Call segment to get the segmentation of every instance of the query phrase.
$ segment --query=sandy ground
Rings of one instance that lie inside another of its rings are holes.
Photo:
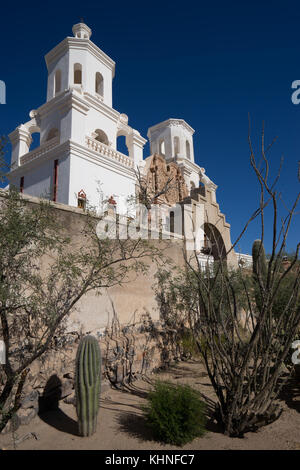
[[[0,448],[9,450],[14,448],[24,450],[57,450],[61,449],[72,450],[180,450],[300,450],[300,386],[298,382],[292,381],[288,393],[282,394],[283,413],[277,421],[255,433],[247,433],[244,439],[230,438],[222,434],[214,422],[208,422],[208,431],[204,437],[198,438],[181,448],[162,444],[153,440],[151,433],[145,424],[140,407],[145,402],[145,396],[150,386],[146,381],[141,380],[134,383],[128,390],[122,391],[111,389],[102,395],[98,421],[97,433],[87,439],[77,436],[76,412],[73,405],[60,402],[60,410],[48,412],[36,417],[29,425],[19,427],[15,434],[15,441],[19,441],[31,433],[35,433],[37,438],[30,437],[14,446],[11,433],[0,437]],[[215,397],[203,366],[198,362],[189,361],[180,363],[172,367],[166,372],[151,375],[151,380],[158,378],[191,385],[199,390],[211,399]]]

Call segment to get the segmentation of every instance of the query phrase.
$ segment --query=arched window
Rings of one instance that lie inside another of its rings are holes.
[[[186,140],[186,156],[189,160],[191,159],[190,152],[190,144],[188,140]]]
[[[61,91],[61,72],[62,71],[58,70],[55,72],[54,89],[54,95],[55,95]]]
[[[96,137],[95,135],[95,140],[99,141],[100,142],[106,144],[104,145],[109,145],[109,143],[108,138],[106,134],[103,130],[98,129],[95,131]]]
[[[103,96],[104,89],[103,84],[103,77],[101,73],[99,72],[97,72],[95,76],[95,92],[100,95]]]
[[[29,151],[32,151],[40,146],[40,131],[38,130],[34,130],[31,134],[31,139]]]
[[[174,153],[176,157],[179,154],[180,150],[180,145],[179,138],[180,137],[176,136],[174,138]]]
[[[117,151],[125,155],[129,155],[129,148],[128,150],[126,135],[121,131],[120,130],[117,134]]]
[[[49,132],[47,136],[46,141],[48,141],[56,137],[58,137],[59,133],[58,129],[56,128],[52,128]]]
[[[192,180],[190,183],[190,188],[191,190],[195,189],[195,184]]]
[[[74,65],[74,84],[82,84],[82,68],[81,64],[77,63],[75,64]]]
[[[163,139],[161,141],[160,139],[159,146],[159,154],[161,155],[165,155],[165,143]]]

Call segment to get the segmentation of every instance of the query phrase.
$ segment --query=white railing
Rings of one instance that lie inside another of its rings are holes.
[[[111,158],[128,167],[133,168],[134,164],[133,159],[119,152],[103,143],[102,143],[91,137],[87,136],[86,139],[87,146],[88,148],[97,152],[104,156]]]
[[[59,141],[59,137],[54,137],[37,148],[32,151],[31,151],[24,155],[20,158],[20,165],[23,165],[37,158],[46,153],[53,148],[58,145]]]
[[[245,254],[239,253],[237,253],[238,263],[243,267],[248,267],[248,268],[252,267],[253,262],[252,255]]]
[[[209,275],[212,276],[213,276],[214,264],[214,260],[213,256],[209,255],[199,254],[197,256],[199,264],[199,267],[202,273],[204,273],[204,277],[207,277],[207,271],[209,271]]]

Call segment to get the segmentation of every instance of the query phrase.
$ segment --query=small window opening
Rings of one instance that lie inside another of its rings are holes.
[[[57,70],[55,74],[54,92],[55,95],[59,92],[61,91],[61,71],[59,70]]]
[[[78,204],[77,203],[78,208],[85,210],[86,208],[86,194],[82,189],[78,194],[77,200]]]
[[[75,64],[74,65],[74,84],[82,84],[82,68],[81,64],[77,63]]]
[[[23,175],[20,179],[20,193],[23,193],[24,189],[24,177]]]

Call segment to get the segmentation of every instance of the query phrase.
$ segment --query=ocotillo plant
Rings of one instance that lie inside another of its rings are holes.
[[[262,306],[262,302],[261,291],[265,286],[266,279],[267,275],[267,262],[264,247],[261,240],[255,240],[252,247],[253,269],[253,276],[255,283],[255,295],[258,311],[260,311]]]
[[[78,420],[79,435],[84,436],[92,435],[96,431],[97,419],[99,407],[100,390],[101,384],[101,353],[98,342],[95,337],[89,335],[83,338],[80,343],[77,351],[76,360],[75,392],[76,394],[76,408]]]

